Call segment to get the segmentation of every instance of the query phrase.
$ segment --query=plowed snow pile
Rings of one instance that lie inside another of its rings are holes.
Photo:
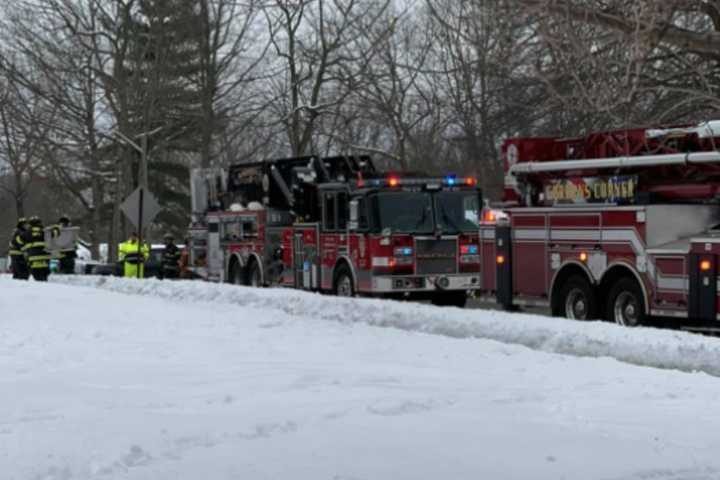
[[[264,309],[299,316],[307,316],[324,320],[358,323],[458,338],[480,338],[521,345],[538,350],[579,356],[600,357],[606,356],[637,365],[691,371],[700,371],[720,377],[720,340],[684,332],[646,328],[630,329],[603,322],[576,322],[543,316],[514,314],[503,312],[437,307],[416,303],[393,302],[377,300],[336,298],[287,289],[261,289],[194,282],[163,282],[155,280],[141,281],[110,277],[79,277],[55,277],[57,281],[75,285],[90,286],[121,293],[154,297],[183,302],[206,302]]]
[[[617,329],[611,325],[575,323],[548,318],[359,299],[339,299],[287,290],[264,290],[198,283],[81,278],[54,280],[73,284],[18,282],[0,276],[0,479],[5,480],[252,480],[256,479],[329,480],[516,479],[707,480],[720,478],[720,415],[717,408],[720,379],[712,375],[677,371],[700,369],[717,375],[718,340],[673,332]],[[627,362],[667,368],[662,369],[631,365]]]

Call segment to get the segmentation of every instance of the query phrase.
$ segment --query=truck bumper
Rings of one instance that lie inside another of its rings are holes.
[[[392,293],[415,292],[433,292],[467,290],[475,290],[480,288],[480,274],[449,274],[447,275],[424,275],[390,276],[382,276],[372,277],[371,284],[371,293]]]

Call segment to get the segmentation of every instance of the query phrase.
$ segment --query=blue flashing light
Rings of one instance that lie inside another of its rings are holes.
[[[456,178],[454,175],[450,175],[446,177],[446,183],[451,186],[456,184]]]
[[[395,249],[395,256],[410,256],[414,253],[412,247],[399,247]]]

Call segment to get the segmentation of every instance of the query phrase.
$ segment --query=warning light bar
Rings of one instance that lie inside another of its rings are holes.
[[[460,253],[463,255],[474,255],[478,254],[478,245],[461,245],[460,248]]]
[[[422,185],[432,186],[439,189],[441,185],[452,187],[457,186],[465,186],[472,187],[477,186],[477,179],[473,177],[457,177],[453,175],[449,175],[441,178],[404,178],[394,175],[392,175],[383,179],[364,180],[359,178],[357,183],[358,187],[368,186],[375,187],[389,187],[393,188],[401,186]]]

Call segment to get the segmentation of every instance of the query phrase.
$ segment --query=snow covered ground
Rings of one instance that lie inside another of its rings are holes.
[[[622,329],[599,323],[578,323],[548,318],[366,300],[346,300],[282,290],[256,290],[198,283],[75,278],[76,285],[19,283],[0,276],[0,478],[44,480],[105,479],[326,479],[330,480],[419,479],[720,479],[720,377],[720,340],[675,332]]]

